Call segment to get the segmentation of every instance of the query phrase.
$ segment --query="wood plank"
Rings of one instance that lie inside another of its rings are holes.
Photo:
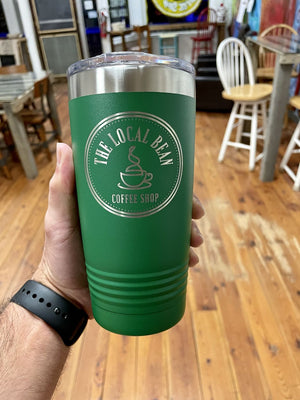
[[[47,193],[45,189],[35,200],[34,206],[30,205],[30,214],[24,213],[18,221],[14,221],[14,234],[10,230],[11,238],[7,233],[6,240],[6,244],[7,248],[3,247],[0,258],[1,262],[0,277],[1,299],[12,294],[21,284],[33,274],[39,263],[42,252],[43,246],[44,230],[43,225]],[[31,261],[32,255],[34,259]]]
[[[203,221],[207,226],[204,230],[209,236],[212,243],[207,250],[207,262],[211,265],[210,272],[218,288],[216,295],[223,321],[238,382],[239,389],[245,399],[262,398],[267,398],[269,390],[263,373],[263,369],[257,354],[252,332],[247,321],[247,315],[243,309],[239,292],[235,282],[239,279],[248,279],[244,264],[245,252],[239,253],[239,246],[240,238],[234,231],[232,235],[227,234],[226,229],[233,221],[224,212],[230,205],[226,189],[216,171],[206,168],[202,170],[203,180],[211,184],[200,187],[203,194],[211,199],[210,203],[205,206],[210,218]],[[201,162],[212,167],[211,153],[205,148],[201,155]],[[213,217],[218,214],[219,220]]]
[[[265,260],[257,257],[252,257],[252,253],[257,253],[257,246],[251,245],[250,249],[247,243],[252,243],[252,239],[247,239],[247,235],[243,235],[246,239],[244,246],[240,245],[240,249],[243,248],[247,250],[256,271],[252,274],[251,263],[247,263],[248,267],[247,272],[249,279],[245,280],[241,279],[235,280],[242,300],[248,293],[248,300],[251,305],[255,299],[260,298],[260,302],[256,303],[256,313],[262,306],[260,318],[260,334],[264,336],[264,340],[258,349],[257,345],[262,336],[258,336],[258,332],[255,334],[253,330],[258,328],[255,324],[251,324],[251,329],[260,358],[262,359],[266,356],[270,356],[274,358],[273,354],[270,355],[270,348],[273,348],[272,341],[266,342],[266,337],[270,336],[270,329],[273,334],[274,340],[274,348],[280,349],[280,356],[283,360],[278,364],[282,366],[282,371],[277,365],[269,366],[264,368],[265,374],[276,373],[280,375],[281,379],[275,382],[282,382],[281,392],[275,383],[272,384],[274,376],[268,380],[272,387],[273,395],[277,393],[286,393],[284,386],[288,382],[291,384],[286,387],[294,387],[291,391],[291,398],[296,398],[299,394],[299,385],[297,389],[299,378],[299,371],[293,358],[289,353],[289,346],[294,346],[296,334],[300,325],[299,320],[295,314],[289,311],[294,309],[292,304],[288,304],[289,299],[286,295],[284,287],[276,278],[278,270],[266,272],[265,277],[260,279],[262,282],[259,287],[256,281],[263,273]],[[286,322],[281,321],[280,325],[287,326],[283,335],[277,327],[277,321],[274,317],[279,309],[282,317],[284,316],[284,309],[288,310],[286,314]],[[273,287],[272,299],[277,299],[272,308],[268,310],[267,307],[269,301],[268,294],[270,290],[269,286]],[[247,318],[251,323],[252,319],[251,311],[243,302],[243,308],[246,312]],[[249,286],[256,282],[256,286],[250,291]],[[289,333],[289,344],[286,343],[286,338]],[[232,237],[232,230],[230,230],[227,235]],[[270,318],[265,322],[268,316],[267,311],[270,313]],[[262,232],[262,238],[264,238],[266,233]],[[224,208],[222,214],[224,217],[225,212]],[[244,227],[249,225],[242,223]],[[259,242],[255,237],[255,243]],[[256,230],[252,227],[251,232]],[[258,252],[261,253],[261,248]],[[269,348],[266,344],[269,343]],[[268,353],[265,356],[264,352]],[[268,265],[270,268],[270,261]]]
[[[213,280],[209,274],[205,260],[204,252],[202,248],[198,253],[199,259],[198,265],[190,269],[189,274],[188,283],[187,296],[189,300],[189,304],[192,311],[199,310],[216,310],[215,293],[216,287]]]
[[[143,400],[156,399],[165,400],[169,400],[168,385],[167,378],[168,374],[168,370],[166,354],[166,346],[165,344],[167,333],[162,334],[157,334],[138,338],[137,363],[137,381],[136,400]]]
[[[280,354],[283,359],[281,362],[276,359],[275,365],[264,368],[265,374],[269,375],[273,373],[278,376],[268,377],[269,384],[272,388],[272,393],[275,397],[279,392],[286,398],[297,398],[299,395],[299,374],[293,357],[290,357],[289,348],[285,340],[285,335],[282,336],[280,331],[278,331],[276,321],[271,322],[273,317],[274,309],[278,309],[281,303],[282,310],[279,315],[284,316],[284,308],[289,310],[293,309],[293,305],[288,305],[286,302],[289,296],[284,296],[288,293],[283,293],[279,296],[278,289],[282,287],[278,281],[276,285],[277,296],[275,292],[275,286],[272,299],[278,298],[278,302],[270,313],[269,325],[263,328],[260,325],[260,331],[264,333],[265,337],[270,336],[269,328],[274,335],[277,334],[277,343],[280,343]],[[237,237],[239,228],[241,231],[241,245],[245,236],[245,230],[249,230],[253,234],[256,230],[255,228],[249,229],[248,219],[258,219],[257,234],[260,238],[260,242],[264,239],[264,244],[257,253],[261,254],[263,248],[265,250],[269,242],[271,241],[273,251],[278,245],[276,241],[277,232],[274,233],[274,224],[267,229],[262,229],[265,224],[263,218],[256,214],[251,214],[244,212],[234,213],[233,218],[236,223],[229,228],[224,217],[229,211],[221,204],[223,225],[227,226],[228,237]],[[288,330],[292,329],[295,332],[300,325],[297,317],[293,314],[289,313],[287,318],[289,322],[286,326]],[[244,181],[241,174],[234,174],[234,178],[230,173],[231,181],[231,188],[235,188],[234,193],[238,192],[238,182],[242,188]],[[259,258],[247,263],[248,266],[247,273],[250,273],[252,264],[257,267],[256,274],[259,275],[265,269],[260,267],[266,261]],[[245,246],[240,246],[239,250],[244,247],[251,253],[257,246],[257,235],[254,240],[246,237]],[[270,356],[270,349],[279,349],[276,345],[272,346],[266,349],[266,342],[262,342],[260,347],[261,353],[259,353],[260,357],[264,357],[267,364],[266,356]],[[237,285],[243,289],[239,291],[242,298],[247,292],[246,287],[250,284],[245,280],[237,280]],[[257,312],[261,303],[267,304],[266,294],[266,288],[264,285],[260,290],[261,297],[261,302],[257,305],[256,310]],[[274,270],[270,280],[270,271],[263,281],[268,283],[276,277],[278,271]],[[231,195],[232,191],[228,191],[228,196],[230,200],[230,205],[240,206]],[[249,303],[253,302],[252,298],[258,298],[259,292],[249,294],[248,289]],[[264,204],[256,191],[256,199],[261,209]],[[251,313],[248,309],[247,315],[249,320],[253,322]],[[256,275],[251,275],[250,282],[255,282]],[[261,315],[261,325],[264,325],[264,312]],[[228,241],[224,237],[222,242],[226,245]],[[280,387],[273,383],[275,377]],[[268,215],[267,209],[264,209],[263,215]],[[255,339],[261,339],[256,332]],[[277,257],[281,257],[281,253],[277,251]],[[257,328],[254,324],[250,327],[253,329]],[[290,338],[290,345],[292,345],[292,338]],[[292,388],[290,391],[286,389],[288,387]],[[242,200],[245,202],[245,195]],[[244,222],[237,222],[242,219]],[[283,365],[281,369],[278,366]],[[267,308],[264,308],[265,313]],[[253,201],[253,195],[251,199]]]
[[[203,394],[203,398],[206,400],[220,399],[225,400],[232,400],[240,398],[237,387],[236,379],[229,355],[226,340],[222,340],[224,327],[221,326],[221,321],[219,317],[218,311],[198,311],[193,313],[193,317],[195,334],[202,386]]]
[[[71,394],[71,400],[94,399],[98,399],[102,398],[105,382],[106,366],[108,353],[110,333],[99,326],[95,320],[89,321],[89,322],[82,341],[82,346],[77,365],[77,372],[73,382],[74,382],[72,389],[67,391]],[[84,369],[79,367],[84,364]],[[69,379],[65,379],[66,382],[69,382]]]
[[[168,374],[169,390],[169,398],[173,400],[186,400],[203,399],[202,389],[200,385],[198,363],[194,340],[194,336],[191,315],[188,307],[183,318],[177,325],[169,330],[166,335],[167,355],[167,361],[169,368]]]
[[[278,224],[274,222],[275,217],[270,221],[263,216],[268,216],[268,211],[263,200],[264,198],[257,193],[256,196],[259,202],[262,215],[256,214],[255,210],[248,206],[250,212],[236,215],[236,225],[239,226],[247,242],[251,244],[249,250],[249,254],[253,260],[252,263],[256,270],[256,275],[262,284],[266,296],[273,307],[273,312],[276,317],[280,319],[280,324],[283,328],[283,334],[290,347],[295,347],[299,336],[300,318],[300,312],[297,306],[298,298],[295,294],[298,284],[294,286],[293,282],[299,282],[299,270],[290,266],[296,265],[300,255],[298,240],[294,235],[289,236],[287,232],[279,225],[280,221],[278,219]],[[299,356],[297,351],[295,357],[299,370]],[[273,193],[270,197],[270,201],[276,199]],[[294,290],[288,290],[288,286]],[[294,293],[293,297],[290,293]]]
[[[6,257],[14,244],[13,238],[20,232],[20,228],[28,223],[29,217],[37,205],[39,201],[40,196],[45,194],[46,197],[43,203],[44,210],[45,208],[45,201],[47,197],[48,187],[48,182],[41,176],[39,176],[36,181],[31,182],[24,187],[21,192],[10,201],[8,206],[0,219],[0,254],[2,259]],[[53,167],[49,163],[48,169],[52,171]]]
[[[247,313],[257,350],[264,367],[264,373],[269,385],[272,398],[291,399],[298,399],[300,396],[300,375],[295,360],[291,356],[288,345],[285,340],[278,326],[274,313],[274,309],[270,305],[264,294],[263,288],[252,278],[252,286],[247,282],[238,281],[238,286],[242,295],[242,300],[243,306]]]
[[[136,399],[137,351],[137,339],[138,338],[114,334],[110,334],[108,357],[106,368],[105,384],[103,394],[103,400],[121,400]]]

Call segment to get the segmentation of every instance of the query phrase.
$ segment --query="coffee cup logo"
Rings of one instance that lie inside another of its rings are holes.
[[[128,158],[130,165],[126,169],[125,173],[120,171],[120,177],[122,182],[118,184],[119,188],[127,190],[139,190],[149,188],[152,186],[151,181],[153,177],[153,174],[146,171],[141,167],[140,163],[140,159],[132,153],[136,147],[132,145],[129,149]]]
[[[158,212],[167,206],[172,200],[176,194],[180,185],[183,171],[183,158],[181,145],[175,130],[163,119],[155,115],[141,112],[122,112],[110,116],[100,121],[91,132],[88,138],[85,149],[85,174],[89,188],[94,198],[105,210],[119,216],[134,218],[145,217]]]

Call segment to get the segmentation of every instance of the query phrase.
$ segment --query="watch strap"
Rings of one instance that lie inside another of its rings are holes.
[[[70,346],[75,343],[83,331],[88,321],[88,317],[85,311],[79,308],[51,289],[36,281],[28,280],[16,294],[12,297],[11,301],[26,309],[43,320],[60,335],[65,345]]]

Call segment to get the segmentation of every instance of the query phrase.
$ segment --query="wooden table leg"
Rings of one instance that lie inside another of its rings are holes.
[[[264,153],[260,174],[261,181],[265,182],[272,181],[274,178],[275,167],[282,131],[284,116],[289,97],[290,78],[292,70],[293,64],[280,64],[278,55],[275,68],[275,74],[273,84],[273,89],[266,132],[265,134]]]
[[[19,157],[26,175],[30,179],[34,179],[38,175],[38,171],[30,144],[28,140],[27,134],[21,117],[16,113],[12,112],[12,105],[9,103],[4,103],[3,107],[5,111],[10,129],[18,152]]]
[[[122,35],[121,33],[122,41],[122,51],[127,51],[126,41],[124,32]]]
[[[50,110],[51,116],[53,120],[55,125],[55,129],[57,133],[58,137],[58,138],[61,142],[62,135],[61,132],[61,128],[59,119],[57,111],[56,103],[53,89],[52,84],[50,79],[49,86],[49,88],[47,94],[47,98]]]

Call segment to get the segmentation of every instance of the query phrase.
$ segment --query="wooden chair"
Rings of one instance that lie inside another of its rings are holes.
[[[6,134],[9,130],[7,123],[1,116],[0,119],[0,167],[2,167],[4,174],[7,179],[11,179],[12,177],[9,169],[7,165],[8,164],[9,148],[7,145],[6,140]],[[1,132],[2,134],[2,139],[1,136]]]
[[[256,76],[259,81],[268,80],[273,80],[276,60],[276,53],[269,51],[265,48],[259,47],[258,67],[256,72]],[[283,36],[289,38],[293,35],[299,36],[296,30],[290,26],[285,24],[276,24],[278,25],[273,25],[263,31],[259,36],[263,38],[267,36]],[[295,71],[292,72],[292,77],[297,77],[298,73]]]
[[[131,51],[136,51],[143,52],[152,53],[152,45],[150,33],[149,25],[145,25],[141,26],[134,26],[133,29],[135,33],[136,31],[137,37],[137,45],[129,48],[128,50]]]
[[[272,92],[272,86],[268,84],[255,84],[253,68],[250,54],[244,43],[239,39],[230,37],[221,42],[217,50],[217,68],[224,90],[222,93],[223,98],[234,101],[234,103],[228,123],[225,132],[218,159],[219,162],[223,161],[228,146],[249,150],[250,154],[249,161],[249,169],[254,170],[256,161],[262,158],[262,153],[256,156],[257,139],[263,139],[263,135],[266,125],[267,115],[266,104],[269,99]],[[251,127],[250,132],[243,132],[244,126],[244,121],[251,121]],[[250,139],[250,144],[241,143],[242,136],[248,136]],[[235,141],[230,141],[231,136],[235,128],[237,128]],[[259,116],[262,116],[262,123],[260,128],[258,122]]]
[[[297,169],[297,173],[294,172],[292,168],[288,164],[293,154],[300,154],[300,121],[299,121],[293,134],[282,160],[280,164],[280,169],[288,174],[294,182],[293,188],[296,192],[300,190],[300,158],[299,163]],[[290,105],[294,107],[300,111],[300,96],[294,96],[289,101]]]
[[[216,11],[212,8],[206,8],[201,11],[197,20],[197,35],[191,37],[193,43],[191,61],[192,64],[195,64],[198,56],[203,50],[205,54],[208,53],[213,53],[213,48],[212,44],[216,28],[217,19],[217,15]]]
[[[50,142],[56,139],[61,141],[56,124],[49,109],[47,99],[47,95],[50,83],[48,77],[44,78],[35,83],[34,88],[34,103],[23,109],[20,114],[22,118],[30,139],[30,142],[33,147],[42,148],[44,149],[49,160],[52,159],[50,150],[48,146]],[[46,131],[44,124],[48,121],[52,124],[53,131]],[[46,136],[50,136],[48,140]]]

